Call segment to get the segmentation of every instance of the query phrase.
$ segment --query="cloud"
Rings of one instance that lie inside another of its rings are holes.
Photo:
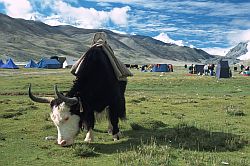
[[[128,23],[128,19],[129,17],[128,12],[131,8],[128,6],[118,8],[118,7],[110,9],[109,11],[102,11],[104,10],[99,11],[93,8],[89,8],[81,7],[77,5],[73,6],[70,4],[76,4],[79,2],[76,0],[67,0],[67,2],[63,0],[40,0],[42,1],[34,0],[18,0],[18,4],[16,0],[0,0],[0,3],[3,3],[7,15],[15,18],[32,19],[36,18],[38,20],[46,23],[53,26],[58,25],[72,25],[81,28],[95,29],[100,28],[105,28],[111,23],[119,27],[126,27]],[[43,9],[48,11],[51,13],[43,13]]]
[[[19,0],[18,2],[15,0],[0,0],[0,3],[4,3],[2,4],[4,5],[6,14],[12,17],[17,18],[29,19],[30,18],[33,16],[34,16],[34,12],[30,2],[27,0]]]
[[[115,8],[111,10],[109,14],[110,16],[111,21],[112,21],[116,24],[122,26],[126,26],[128,22],[127,19],[128,21],[128,15],[127,13],[130,9],[130,7],[128,6],[120,8]]]
[[[231,45],[235,45],[239,43],[239,42],[243,42],[250,41],[250,29],[246,30],[236,30],[229,33],[227,37],[229,41],[229,42]]]
[[[212,55],[214,55],[225,56],[231,48],[221,48],[216,47],[212,48],[200,48],[203,50]]]
[[[50,16],[48,16],[44,19],[46,24],[53,25],[62,25],[67,24],[75,26],[81,28],[94,29],[99,28],[103,28],[110,23],[109,22],[109,21],[118,26],[127,26],[128,18],[128,13],[127,13],[130,9],[131,8],[127,6],[119,8],[113,8],[112,10],[108,11],[99,11],[93,8],[78,7],[74,7],[67,3],[60,0],[59,0],[55,2],[53,6],[54,7],[50,6],[53,14]]]

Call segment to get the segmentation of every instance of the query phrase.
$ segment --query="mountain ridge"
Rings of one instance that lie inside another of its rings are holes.
[[[236,46],[229,50],[229,52],[224,56],[227,57],[241,60],[245,60],[250,59],[250,41],[244,41],[246,42],[241,42],[236,45]]]
[[[147,36],[138,35],[118,34],[105,29],[87,29],[77,28],[69,25],[51,26],[41,22],[31,20],[15,19],[0,13],[0,59],[10,57],[18,61],[26,61],[30,59],[38,60],[43,57],[60,56],[68,56],[78,58],[87,51],[91,44],[94,33],[102,31],[107,34],[107,40],[114,51],[116,56],[124,63],[160,63],[166,61],[173,61],[194,62],[201,63],[209,59],[212,59],[216,56],[211,55],[200,49],[192,48],[185,46],[178,46],[174,44],[166,43],[160,41]]]

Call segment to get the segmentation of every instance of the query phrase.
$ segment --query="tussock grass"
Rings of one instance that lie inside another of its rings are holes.
[[[141,141],[141,144],[130,149],[125,152],[127,153],[122,153],[118,154],[118,164],[121,165],[129,165],[134,166],[141,165],[146,166],[159,165],[172,165],[177,157],[177,155],[170,147],[166,146],[158,146],[156,141],[153,137],[149,142],[145,142]]]
[[[79,157],[85,158],[88,157],[95,157],[99,155],[93,150],[95,149],[90,147],[86,144],[77,144],[72,147],[73,153],[74,156]]]
[[[134,122],[130,123],[130,125],[133,130],[137,130],[150,129],[152,130],[164,127],[168,126],[167,125],[160,121],[156,120],[147,119],[142,121],[136,122]]]
[[[6,136],[2,133],[0,131],[0,141],[5,141],[6,140]]]
[[[240,109],[240,108],[236,106],[230,105],[231,106],[227,106],[226,109],[226,113],[231,116],[246,116],[246,114],[241,110]]]
[[[230,165],[238,165],[247,166],[249,163],[247,159],[245,158],[238,160],[234,160],[227,157],[220,159],[217,154],[208,154],[205,152],[198,153],[197,151],[191,154],[187,151],[181,148],[177,151],[172,147],[167,145],[163,145],[157,142],[157,139],[153,137],[147,141],[142,141],[138,146],[132,146],[124,152],[118,153],[118,159],[117,163],[120,165],[129,165],[133,166],[142,165],[148,166],[157,165],[168,166],[177,165],[185,165],[189,166],[200,165],[225,165],[223,164]]]

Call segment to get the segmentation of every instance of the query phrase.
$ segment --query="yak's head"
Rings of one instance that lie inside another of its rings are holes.
[[[80,115],[79,117],[80,112],[78,100],[76,97],[70,98],[66,97],[60,93],[57,89],[57,88],[56,84],[54,88],[55,90],[56,98],[50,97],[38,97],[34,96],[31,92],[31,85],[29,85],[29,96],[33,101],[41,103],[49,103],[51,107],[52,111],[51,110],[50,116],[52,120],[57,128],[58,133],[58,137],[57,141],[59,145],[64,146],[68,146],[74,143],[74,138],[76,137],[80,130],[80,125],[79,127],[80,119]]]

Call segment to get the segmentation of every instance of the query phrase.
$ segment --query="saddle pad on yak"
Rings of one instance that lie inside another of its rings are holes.
[[[95,46],[101,47],[105,53],[108,57],[114,70],[116,76],[118,80],[122,81],[126,81],[128,76],[133,76],[133,75],[119,59],[115,57],[113,50],[111,48],[107,42],[106,38],[106,34],[103,32],[97,32],[94,36],[92,43],[91,48]],[[84,60],[85,53],[84,55],[82,55],[78,61],[72,66],[71,71],[72,74],[77,75],[77,73],[79,70],[81,62]]]

